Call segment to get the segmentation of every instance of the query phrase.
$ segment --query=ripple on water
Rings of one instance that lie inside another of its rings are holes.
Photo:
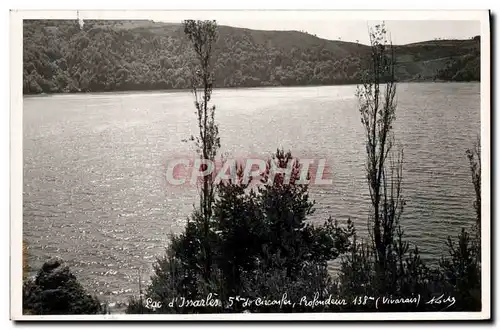
[[[57,255],[65,259],[85,285],[114,309],[123,309],[128,297],[138,294],[139,276],[145,286],[149,278],[155,257],[163,254],[170,234],[181,232],[196,201],[196,190],[189,186],[173,187],[166,184],[163,171],[167,160],[178,155],[190,155],[193,151],[180,141],[197,132],[195,120],[185,108],[193,103],[190,93],[156,94],[101,94],[25,98],[23,118],[24,147],[23,234],[29,245],[29,263],[36,270],[45,259]],[[316,200],[316,211],[310,219],[320,224],[330,216],[342,221],[352,218],[362,236],[366,234],[369,196],[364,171],[364,137],[354,97],[355,86],[330,87],[220,90],[214,95],[223,151],[231,151],[234,156],[243,152],[268,155],[280,145],[302,158],[315,157],[328,159],[329,172],[333,180],[332,186],[310,186],[311,197]],[[403,192],[407,202],[402,221],[408,239],[418,245],[425,258],[435,261],[442,255],[447,235],[457,235],[461,227],[470,224],[474,216],[472,205],[474,195],[465,151],[475,139],[480,127],[479,84],[402,84],[398,90],[398,114],[395,130],[396,136],[405,149]],[[337,261],[330,265],[332,272],[339,267]]]

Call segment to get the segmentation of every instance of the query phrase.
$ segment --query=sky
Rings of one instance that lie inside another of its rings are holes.
[[[316,19],[309,19],[302,17],[291,19],[283,16],[275,19],[267,15],[257,18],[253,15],[242,16],[233,18],[231,14],[216,18],[218,24],[222,25],[260,30],[291,30],[308,32],[324,39],[357,42],[364,44],[369,44],[368,27],[381,23],[383,21],[351,20],[327,19],[323,16]],[[398,45],[431,40],[436,38],[447,39],[468,39],[480,34],[480,20],[453,20],[425,19],[415,20],[384,20],[393,44]],[[179,21],[161,19],[161,21],[179,23]],[[206,17],[199,18],[208,19]]]
[[[380,23],[380,21],[338,21],[324,20],[304,21],[298,20],[288,21],[282,20],[278,21],[264,20],[237,20],[223,19],[218,21],[218,24],[260,30],[290,30],[305,31],[311,34],[316,34],[318,37],[331,40],[337,40],[359,42],[365,44],[369,44],[368,30],[368,26],[373,26]],[[451,39],[467,39],[480,34],[480,22],[476,20],[465,21],[463,20],[430,20],[398,21],[395,20],[391,21],[385,21],[386,28],[390,34],[393,44],[405,44],[422,41],[432,40],[436,38]]]

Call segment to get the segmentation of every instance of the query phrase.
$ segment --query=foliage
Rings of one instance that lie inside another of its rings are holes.
[[[393,152],[394,138],[392,131],[396,110],[396,86],[394,69],[395,63],[394,48],[387,43],[385,25],[377,25],[370,33],[371,46],[372,50],[371,57],[372,67],[368,71],[363,84],[358,87],[357,94],[360,105],[361,122],[365,130],[367,158],[366,163],[367,178],[371,200],[371,211],[369,221],[369,226],[373,247],[376,252],[375,256],[378,262],[377,274],[380,278],[380,289],[385,290],[388,283],[385,281],[392,253],[398,252],[392,250],[395,232],[399,225],[399,220],[403,210],[404,202],[401,190],[403,157],[402,150],[397,154]]]
[[[285,268],[280,266],[284,266],[285,260],[279,256],[275,256],[271,267],[262,266],[250,272],[244,272],[242,279],[242,290],[243,295],[252,299],[256,299],[260,298],[264,300],[273,301],[284,299],[294,303],[287,304],[285,303],[280,306],[273,305],[269,306],[258,306],[251,309],[252,312],[267,313],[286,313],[317,312],[328,312],[339,311],[340,308],[333,306],[318,306],[312,307],[305,304],[304,298],[310,301],[315,297],[319,300],[325,300],[332,296],[338,299],[338,292],[336,284],[330,275],[326,265],[314,262],[305,262],[301,268],[297,270],[293,279],[288,276]]]
[[[474,36],[466,47],[470,50],[461,54],[457,54],[454,56],[449,56],[445,66],[437,70],[435,78],[440,80],[463,81],[480,81],[480,57],[480,36]]]
[[[52,315],[61,314],[100,314],[105,313],[105,309],[101,305],[98,299],[88,294],[69,269],[61,260],[55,259],[51,259],[45,263],[39,271],[34,279],[25,279],[23,286],[23,313],[39,315],[48,314]]]
[[[25,94],[42,93],[182,89],[191,88],[189,78],[193,61],[190,44],[182,25],[147,21],[105,20],[85,20],[82,29],[76,20],[25,20],[23,24],[23,90]],[[259,31],[221,26],[213,55],[214,83],[219,87],[239,87],[350,84],[359,83],[367,64],[365,60],[370,51],[370,47],[358,43],[324,40],[309,34],[295,31]],[[454,61],[465,56],[472,56],[473,62],[460,62],[447,73],[438,75],[438,79],[451,80],[465,64],[464,78],[470,71],[479,73],[479,44],[477,40],[455,41],[443,41],[427,44],[416,44],[394,47],[399,64],[396,69],[397,80],[410,80],[419,73],[425,79],[433,79],[437,70],[444,69],[447,63],[441,63],[440,58],[449,58]],[[473,80],[478,80],[480,75],[473,73]]]
[[[368,72],[366,82],[359,88],[357,93],[360,103],[361,121],[365,129],[366,137],[367,164],[366,169],[372,207],[369,219],[370,241],[362,241],[358,243],[358,236],[353,229],[352,242],[349,251],[343,258],[339,275],[339,289],[342,295],[351,299],[361,295],[376,297],[414,297],[419,294],[423,303],[418,306],[395,304],[382,305],[378,310],[385,311],[430,311],[451,310],[472,311],[481,309],[480,264],[480,191],[480,167],[479,142],[474,150],[468,150],[467,155],[471,164],[472,177],[476,192],[476,200],[474,204],[477,214],[476,224],[472,229],[476,234],[473,238],[463,229],[456,243],[449,237],[447,242],[449,256],[443,256],[438,267],[430,268],[422,261],[417,245],[410,249],[410,243],[404,240],[404,233],[399,222],[403,210],[404,202],[401,189],[402,175],[402,156],[395,159],[391,152],[394,138],[391,132],[395,115],[396,105],[395,101],[396,89],[394,73],[395,65],[393,47],[387,47],[384,25],[380,25],[371,32],[372,50],[372,70]],[[430,304],[424,303],[446,295],[454,298],[453,307],[440,304]],[[373,305],[359,305],[357,311],[373,311]]]
[[[427,311],[454,310],[479,310],[481,306],[480,281],[479,226],[475,225],[476,235],[472,237],[464,229],[456,242],[448,238],[449,257],[444,255],[438,267],[432,268],[424,263],[417,248],[405,240],[400,220],[405,202],[402,195],[403,163],[402,152],[396,153],[393,131],[396,110],[396,63],[395,48],[387,42],[384,25],[378,25],[371,33],[370,66],[363,74],[363,83],[358,89],[361,121],[366,133],[366,171],[371,204],[369,220],[369,241],[360,240],[352,223],[348,222],[347,228],[339,226],[331,217],[321,226],[311,224],[307,220],[314,210],[314,202],[309,199],[308,186],[300,181],[301,165],[290,153],[279,149],[267,163],[257,186],[247,180],[241,166],[237,166],[237,175],[221,182],[209,181],[210,189],[202,188],[200,207],[193,212],[183,233],[173,237],[165,255],[156,261],[152,282],[145,294],[145,301],[155,301],[162,304],[155,309],[146,308],[143,297],[131,300],[127,313],[205,313],[228,312],[299,312],[310,311],[306,305],[297,306],[270,304],[246,306],[232,301],[231,297],[277,300],[286,292],[288,300],[299,301],[304,297],[316,295],[320,299],[335,295],[354,301],[363,295],[390,298],[421,296],[423,302],[419,306],[395,304],[382,304],[379,311]],[[214,23],[187,21],[184,30],[193,44],[201,69],[193,84],[200,136],[196,141],[201,156],[213,159],[219,146],[214,121],[214,108],[208,107],[212,88],[210,65],[216,58],[211,57],[211,47],[206,44],[215,41]],[[468,151],[474,185],[479,186],[480,171],[479,152]],[[341,267],[336,279],[328,273],[328,262],[341,258]],[[425,304],[446,294],[454,298],[453,305]],[[343,307],[323,306],[313,311],[340,311]],[[373,306],[358,304],[354,311],[373,311]],[[201,301],[202,306],[179,305],[180,301]],[[476,210],[480,209],[480,190],[476,189]],[[209,296],[213,301],[230,302],[212,305],[208,304]],[[203,90],[199,99],[198,87]]]
[[[351,233],[329,218],[322,227],[307,222],[307,216],[313,212],[313,202],[309,201],[308,186],[297,183],[300,175],[300,165],[292,172],[290,182],[284,181],[286,173],[274,173],[274,180],[268,180],[273,170],[268,166],[262,177],[262,184],[251,188],[251,182],[245,183],[243,179],[244,174],[240,170],[237,178],[220,183],[217,187],[217,198],[214,205],[209,241],[213,255],[210,279],[205,278],[199,256],[203,253],[201,241],[202,236],[195,221],[190,221],[182,234],[174,237],[165,257],[158,259],[154,267],[155,272],[146,296],[163,304],[156,312],[169,313],[177,312],[188,313],[197,313],[223,311],[228,312],[240,312],[246,309],[255,312],[284,312],[283,306],[256,306],[244,307],[239,304],[217,308],[172,308],[167,305],[173,297],[183,297],[187,299],[201,299],[211,293],[216,294],[223,301],[236,296],[275,299],[278,292],[285,293],[296,298],[317,292],[323,295],[336,289],[327,270],[327,262],[335,259],[347,250]],[[290,162],[299,163],[289,152],[278,150],[274,156],[275,163],[284,172]],[[192,217],[203,217],[198,211]],[[293,311],[289,305],[284,310]]]
[[[456,294],[458,303],[457,310],[461,310],[480,309],[481,303],[481,279],[480,256],[475,248],[474,238],[471,238],[469,233],[463,227],[456,243],[449,236],[447,242],[449,257],[443,258],[440,262],[440,266],[442,270],[445,282],[450,286],[451,290]]]
[[[466,154],[470,164],[471,175],[475,193],[475,199],[473,206],[476,212],[476,220],[469,232],[463,227],[456,243],[449,236],[447,242],[449,257],[441,259],[440,266],[443,270],[445,280],[459,296],[460,305],[458,307],[459,310],[469,310],[471,307],[477,310],[481,309],[481,153],[480,140],[479,137],[473,148],[467,150]]]
[[[447,63],[445,67],[439,70],[436,74],[436,79],[442,80],[461,81],[480,81],[480,59],[479,50],[477,50],[472,53],[456,58],[450,59]]]
[[[380,284],[380,268],[378,260],[378,251],[372,243],[363,241],[358,242],[359,237],[354,230],[352,243],[348,253],[342,257],[342,262],[339,277],[339,293],[349,299],[359,296],[412,297],[419,294],[423,303],[418,306],[390,305],[382,306],[381,311],[477,311],[481,310],[481,245],[480,224],[475,221],[469,233],[464,227],[456,241],[448,236],[447,244],[448,250],[446,255],[442,257],[437,267],[431,267],[425,264],[421,258],[417,245],[410,249],[410,244],[403,239],[404,233],[399,227],[396,232],[390,247],[383,279],[384,286]],[[446,304],[423,304],[433,298],[440,297],[445,300],[449,296],[454,298],[454,304],[448,308]],[[474,174],[480,173],[480,164],[475,161],[476,157],[468,157],[473,159],[471,163],[474,184],[481,177]],[[355,310],[362,311],[373,311],[373,305],[361,305]],[[476,200],[473,207],[481,203]],[[474,152],[469,150],[466,154],[470,155]]]
[[[200,170],[212,170],[208,167],[214,163],[217,152],[220,147],[220,139],[218,135],[218,127],[215,121],[215,106],[208,106],[211,99],[214,79],[213,74],[213,48],[217,38],[217,25],[215,21],[201,21],[187,20],[183,23],[184,27],[184,32],[191,44],[195,57],[197,63],[193,70],[192,79],[192,89],[195,99],[195,105],[199,131],[199,136],[190,138],[195,141],[200,160]],[[204,275],[205,281],[210,277],[212,261],[212,256],[211,245],[209,241],[212,235],[210,225],[214,200],[214,189],[213,176],[209,175],[203,175],[200,193],[200,211],[199,215],[192,218],[199,221],[194,222],[195,229],[201,240]]]

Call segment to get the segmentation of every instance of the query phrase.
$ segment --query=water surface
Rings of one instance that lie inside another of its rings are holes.
[[[139,267],[144,281],[148,279],[155,256],[163,253],[170,234],[181,231],[196,201],[196,188],[188,186],[171,187],[165,181],[165,163],[175,157],[193,155],[192,144],[181,141],[197,131],[192,95],[187,91],[162,93],[115,93],[62,95],[24,98],[24,170],[23,235],[29,246],[30,264],[35,270],[50,256],[60,256],[68,262],[81,281],[103,301],[125,302],[129,296],[138,292]],[[261,155],[267,157],[280,146],[303,158],[326,158],[331,171],[332,186],[311,186],[311,194],[317,203],[312,221],[323,222],[330,215],[340,221],[352,218],[361,233],[366,232],[369,193],[364,172],[365,151],[363,130],[355,96],[355,86],[227,89],[214,91],[223,152],[236,157]],[[398,85],[398,107],[395,127],[396,137],[404,148],[404,195],[407,202],[402,220],[408,239],[418,245],[425,259],[436,260],[442,255],[446,236],[458,234],[461,226],[468,226],[474,219],[473,201],[474,195],[465,149],[471,147],[480,129],[480,96],[478,83],[414,83]]]

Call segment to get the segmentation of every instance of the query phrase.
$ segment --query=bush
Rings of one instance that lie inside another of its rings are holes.
[[[250,187],[250,183],[242,183],[242,173],[236,180],[219,184],[208,238],[201,233],[201,222],[195,220],[202,215],[195,211],[183,234],[174,237],[165,257],[159,259],[155,265],[151,284],[145,296],[163,304],[156,312],[171,313],[178,312],[187,313],[218,312],[240,312],[246,309],[252,312],[274,312],[283,311],[283,306],[260,307],[256,306],[244,307],[236,304],[214,308],[172,308],[167,305],[173,297],[183,297],[187,299],[201,299],[212,293],[224,302],[234,296],[276,299],[285,292],[296,297],[313,296],[316,291],[322,295],[333,290],[332,280],[327,271],[327,262],[333,260],[346,251],[349,245],[350,232],[329,218],[322,227],[307,223],[307,218],[313,211],[314,202],[309,201],[307,185],[296,184],[300,173],[297,160],[290,154],[278,149],[273,160],[283,169],[287,168],[289,162],[294,161],[297,166],[292,173],[290,183],[284,183],[284,173],[276,175],[273,182],[268,181],[270,165],[262,177],[263,184],[257,187]],[[203,271],[203,239],[208,239],[213,262],[210,279],[205,279]],[[141,308],[130,307],[128,312],[137,312]],[[137,307],[137,300],[132,300],[129,305]],[[292,311],[288,305],[286,311]]]
[[[353,243],[348,253],[343,259],[339,276],[339,288],[342,295],[351,299],[366,295],[375,299],[384,297],[401,298],[412,298],[418,295],[423,302],[419,306],[408,304],[379,304],[379,311],[436,311],[452,307],[452,310],[480,310],[480,264],[479,259],[480,236],[477,231],[480,226],[480,167],[479,148],[467,151],[477,200],[474,204],[477,214],[476,224],[473,229],[476,233],[472,240],[464,229],[456,244],[448,237],[449,257],[442,259],[439,267],[431,269],[420,258],[418,247],[410,248],[410,244],[404,238],[404,234],[400,222],[405,203],[402,193],[403,165],[403,154],[396,156],[392,153],[394,138],[392,131],[397,106],[394,100],[396,93],[394,53],[387,51],[389,44],[386,38],[385,25],[376,25],[370,35],[371,39],[373,70],[368,72],[366,80],[358,89],[357,95],[360,102],[361,121],[365,129],[367,157],[366,171],[371,199],[371,208],[369,216],[369,241],[358,243],[356,233],[353,228]],[[454,302],[447,307],[440,303],[430,304],[424,303],[442,296],[445,300],[449,295]],[[358,305],[357,310],[373,311],[373,305]],[[384,81],[385,93],[378,93],[382,85],[379,81]]]
[[[24,281],[23,288],[23,310],[24,314],[29,314],[42,315],[47,314],[51,315],[62,314],[101,314],[105,312],[98,299],[88,294],[76,278],[70,271],[68,266],[64,265],[63,261],[59,259],[52,259],[44,263],[34,279],[28,279]]]
[[[450,288],[455,293],[457,300],[456,310],[481,310],[481,271],[479,266],[480,262],[478,256],[475,252],[473,240],[468,232],[463,227],[456,243],[449,236],[447,242],[449,253],[449,258],[442,258],[440,265],[444,279]]]
[[[144,297],[130,301],[127,313],[303,312],[312,311],[374,311],[374,304],[367,304],[366,296],[383,301],[378,310],[391,312],[422,311],[460,310],[480,310],[480,184],[480,163],[478,150],[468,152],[476,194],[477,223],[473,229],[477,232],[472,238],[463,230],[456,245],[450,238],[448,244],[450,257],[442,259],[439,267],[429,268],[421,259],[418,247],[406,242],[400,222],[405,203],[402,192],[403,166],[403,150],[396,150],[393,126],[397,106],[395,100],[396,92],[395,57],[392,46],[387,42],[385,25],[378,25],[370,32],[373,71],[367,70],[357,92],[362,122],[365,129],[367,157],[366,172],[371,201],[371,209],[368,220],[370,237],[367,241],[360,241],[350,220],[346,229],[329,217],[323,226],[316,226],[307,221],[314,210],[314,201],[310,201],[307,185],[299,184],[301,165],[290,153],[279,149],[268,162],[258,188],[247,182],[240,165],[236,178],[216,184],[209,176],[204,177],[199,209],[195,210],[182,234],[173,237],[165,256],[157,260],[151,282]],[[204,133],[196,140],[198,149],[203,151],[202,158],[213,161],[220,145],[217,127],[214,122],[215,107],[207,107],[213,89],[209,79],[205,79],[205,96],[201,102],[197,95],[198,124]],[[211,39],[215,27],[213,23],[188,21],[185,31],[193,42],[201,63],[209,64]],[[302,301],[327,299],[332,296],[347,300],[348,304],[309,307]],[[341,268],[336,281],[328,274],[327,262],[342,257]],[[420,304],[383,303],[384,299],[418,299]],[[232,298],[268,300],[267,304],[247,305]],[[207,66],[200,71],[205,78],[212,77]],[[180,306],[179,301],[197,301],[194,305]],[[160,302],[156,309],[147,308],[150,301]],[[201,125],[209,109],[210,124]],[[274,165],[283,171],[272,177]],[[425,302],[439,300],[432,305]]]

